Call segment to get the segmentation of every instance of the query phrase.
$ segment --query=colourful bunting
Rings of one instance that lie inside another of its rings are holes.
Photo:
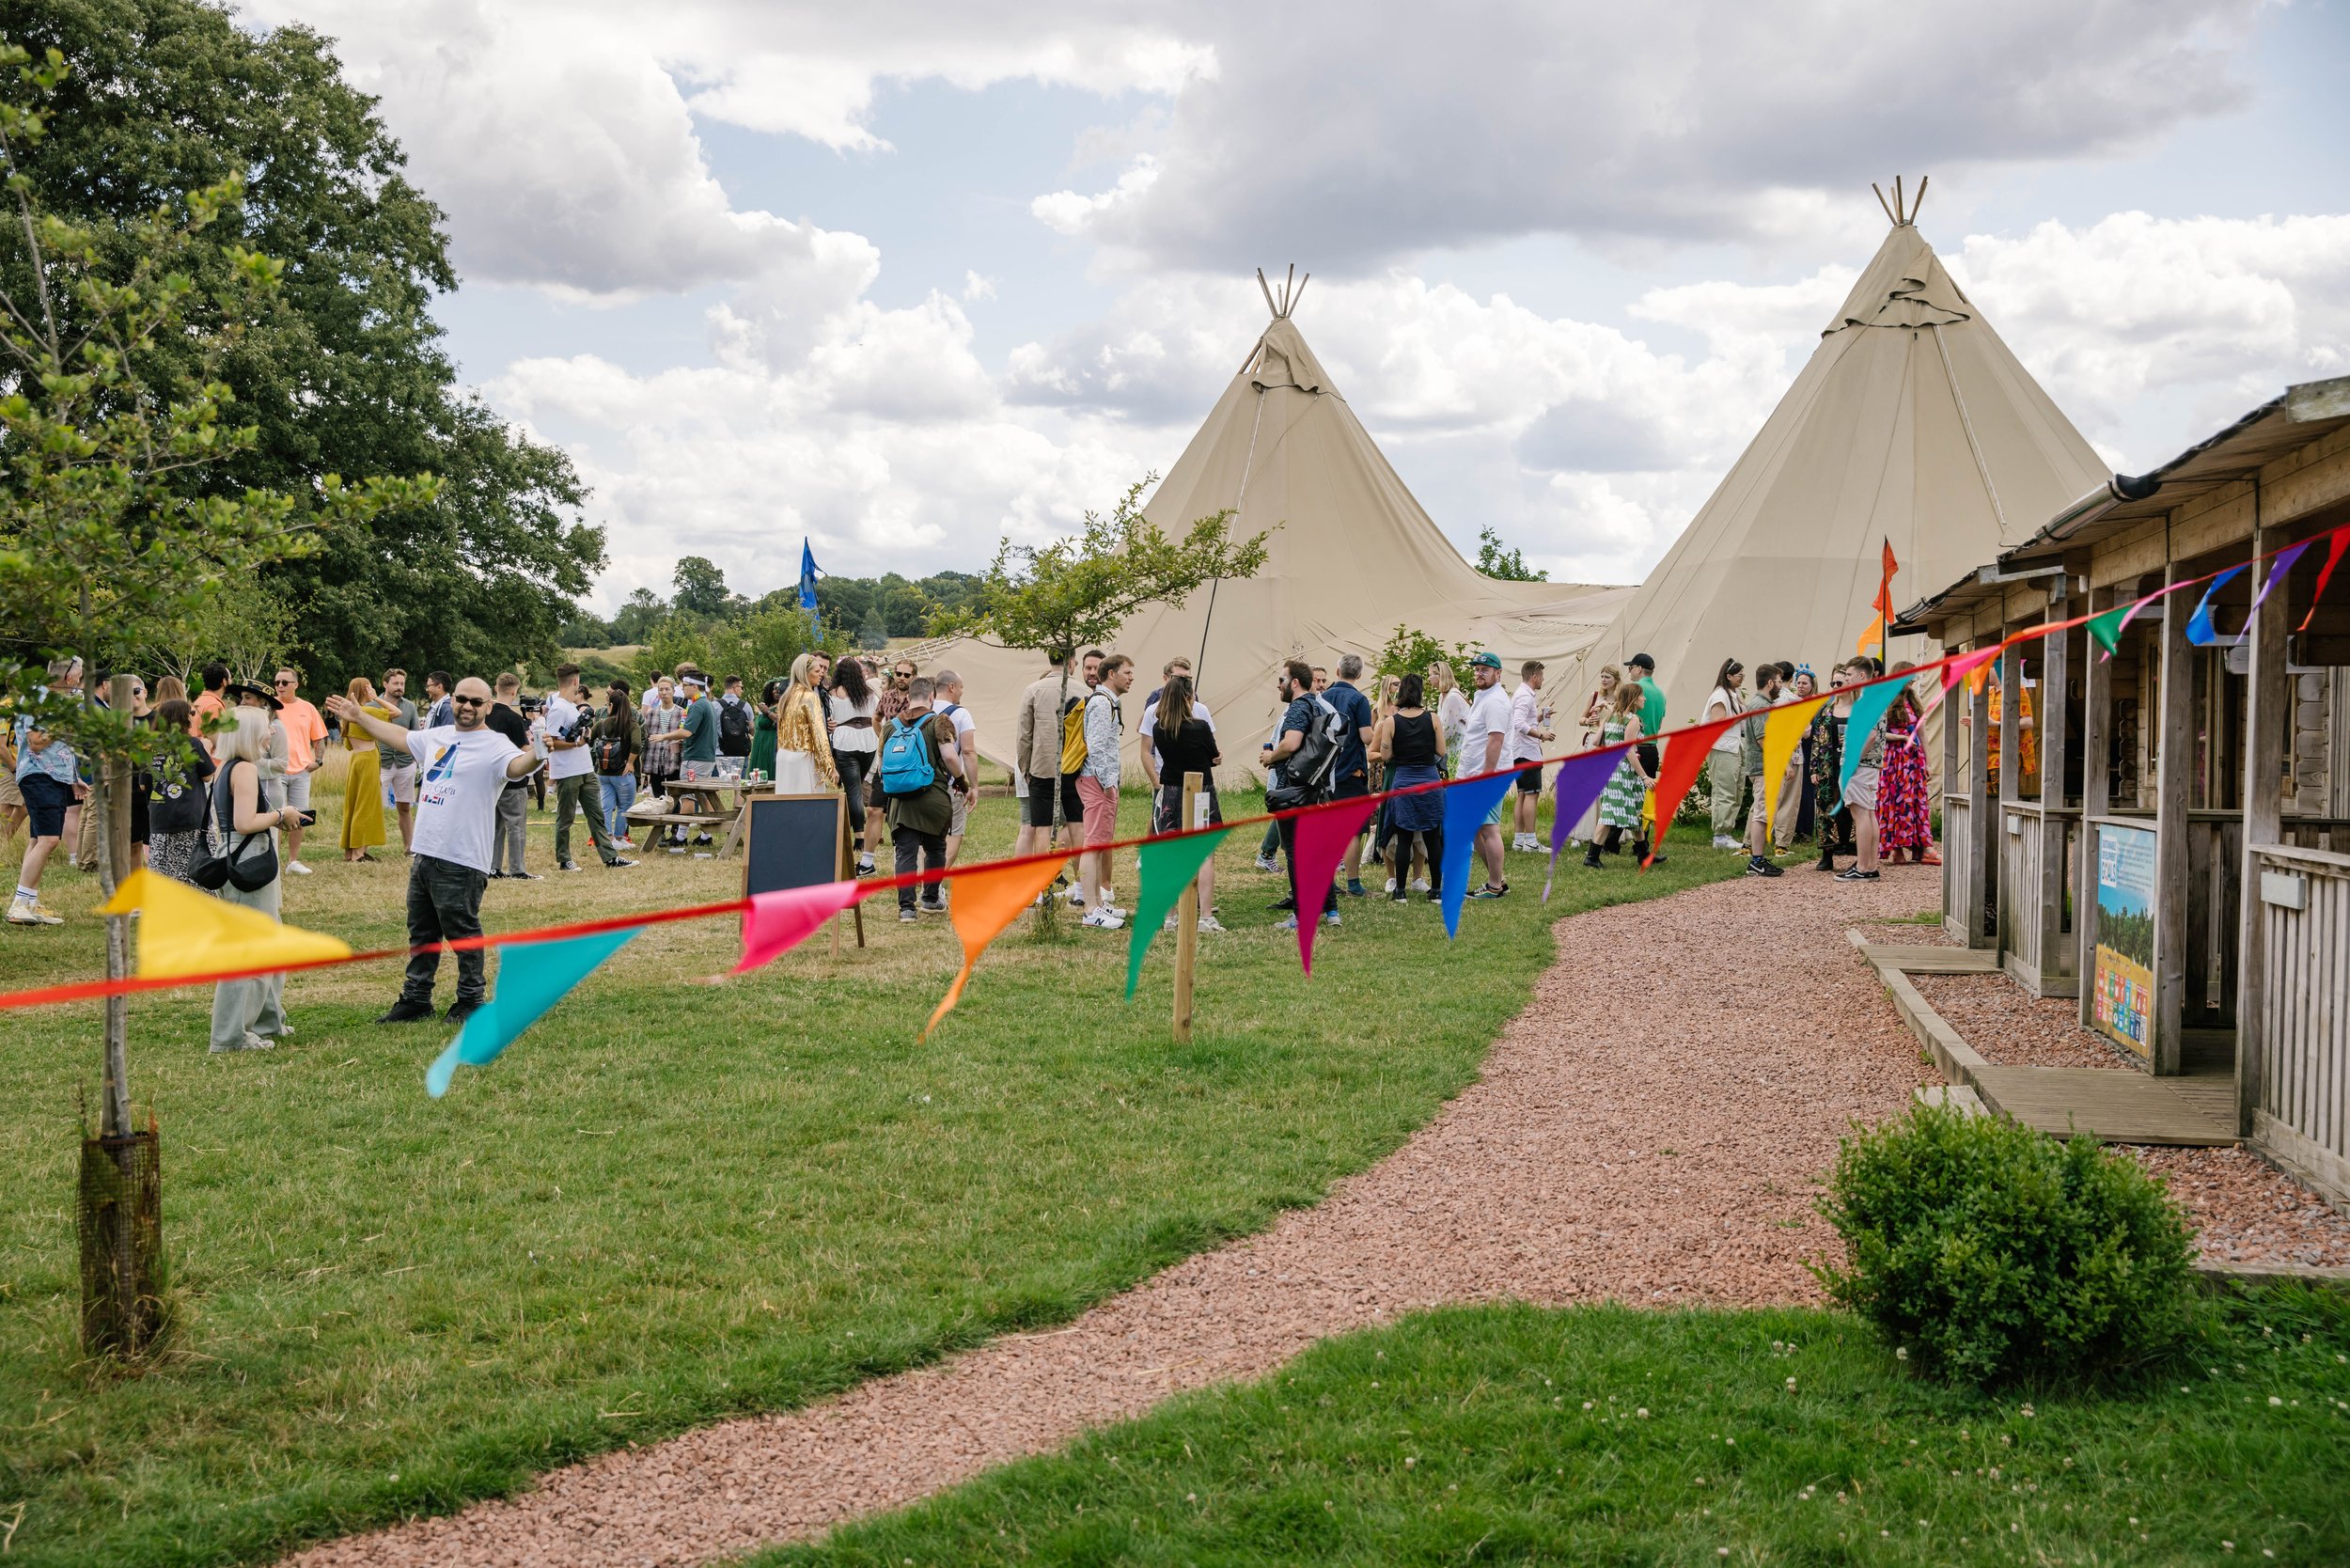
[[[962,871],[955,878],[950,918],[964,949],[964,961],[949,990],[932,1014],[920,1037],[925,1042],[947,1013],[954,1008],[979,958],[995,937],[1049,888],[1067,862],[1060,856]]]
[[[2120,633],[2138,605],[2134,604],[2115,608],[2092,616],[2087,624],[2091,635],[2105,651],[2105,656],[2109,659],[2117,652]]]
[[[1562,763],[1554,785],[1554,816],[1549,870],[1545,878],[1543,899],[1547,902],[1557,865],[1575,823],[1604,792],[1607,782],[1622,763],[1623,752],[1620,747],[1603,751],[1588,752],[1569,757]]]
[[[1765,722],[1763,745],[1763,788],[1770,792],[1775,804],[1778,789],[1807,729],[1821,708],[1830,699],[1825,695],[1773,707]]]
[[[1461,780],[1443,791],[1441,880],[1441,908],[1449,937],[1456,937],[1477,835],[1498,801],[1513,787],[1515,773],[1504,771]]]
[[[1941,683],[1945,693],[1963,680],[1969,682],[1971,690],[1979,690],[1984,667],[2003,651],[2003,645],[1995,645],[1989,648],[1977,650],[1952,657],[1943,671]]]
[[[1887,627],[1886,618],[1880,615],[1872,619],[1856,638],[1855,650],[1856,654],[1867,655],[1883,645]]]
[[[1301,964],[1309,978],[1314,936],[1326,902],[1325,891],[1330,886],[1346,846],[1380,807],[1376,796],[1344,800],[1293,818],[1291,868]]]
[[[2276,553],[2252,602],[2251,610],[2256,613],[2271,591],[2289,572],[2298,560],[2317,541],[2313,539],[2294,544]],[[2247,634],[2250,632],[2250,623],[2248,619]]]
[[[2295,630],[2306,632],[2337,567],[2350,547],[2350,525],[2332,530],[2327,556],[2312,593],[2311,607]]]
[[[827,884],[754,894],[742,917],[742,958],[731,972],[738,975],[759,968],[791,949],[863,896],[863,886],[854,881],[839,881]]]
[[[1848,717],[1842,752],[1840,792],[1848,787],[1859,765],[1859,759],[1867,737],[1882,720],[1886,713],[1906,687],[1906,682],[1888,681],[1861,688],[1856,694]]]
[[[1662,757],[1654,788],[1656,830],[1650,855],[1642,865],[1652,865],[1682,800],[1696,778],[1715,740],[1731,725],[1741,722],[1741,716],[1734,714],[1675,732]]]
[[[1230,832],[1220,831],[1148,841],[1137,847],[1139,887],[1131,920],[1126,999],[1132,1000],[1149,946],[1204,865]]]
[[[2226,637],[2217,632],[2213,619],[2213,599],[2229,582],[2248,570],[2248,563],[2225,570],[2212,578],[2190,616],[2185,631],[2186,640],[2195,646],[2209,647],[2242,639]]]
[[[493,1061],[516,1039],[615,951],[638,933],[642,927],[630,928],[554,941],[516,945],[506,949],[500,963],[494,996],[465,1019],[458,1038],[431,1063],[425,1077],[428,1093],[436,1099],[446,1094],[458,1065],[483,1066]]]
[[[262,970],[275,964],[292,965],[349,957],[353,950],[339,939],[280,923],[260,910],[228,902],[184,884],[141,868],[123,879],[99,912],[112,916],[140,912],[135,973],[146,980],[243,970]]]

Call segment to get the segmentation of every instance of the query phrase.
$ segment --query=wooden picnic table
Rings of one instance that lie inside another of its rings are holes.
[[[641,797],[625,814],[627,822],[710,829],[724,823],[728,831],[716,853],[720,857],[734,853],[740,846],[744,817],[744,799],[749,794],[769,792],[774,787],[771,780],[749,785],[738,779],[703,780],[688,784],[674,779],[667,781],[666,795]],[[669,802],[666,810],[659,803]]]

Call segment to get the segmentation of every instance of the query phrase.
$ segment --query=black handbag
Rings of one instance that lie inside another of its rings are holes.
[[[234,846],[226,856],[212,850],[213,833],[199,840],[188,872],[190,880],[200,888],[215,892],[226,885],[246,892],[258,891],[277,880],[280,872],[274,841],[269,832],[236,836],[232,828],[233,792],[230,786],[236,761],[217,773],[213,784],[212,816],[220,841],[235,839]],[[255,857],[246,853],[257,839],[263,844],[262,854]]]

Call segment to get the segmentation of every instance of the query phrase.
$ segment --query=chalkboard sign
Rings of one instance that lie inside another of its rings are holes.
[[[848,877],[848,833],[845,797],[836,792],[745,795],[744,799],[744,896],[821,885]],[[865,946],[860,907],[854,917],[858,947]]]

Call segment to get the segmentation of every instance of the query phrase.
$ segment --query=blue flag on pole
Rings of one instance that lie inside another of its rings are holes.
[[[799,605],[808,616],[812,634],[816,631],[818,607],[817,589],[818,568],[812,557],[812,545],[804,535],[803,553],[799,580]]]

